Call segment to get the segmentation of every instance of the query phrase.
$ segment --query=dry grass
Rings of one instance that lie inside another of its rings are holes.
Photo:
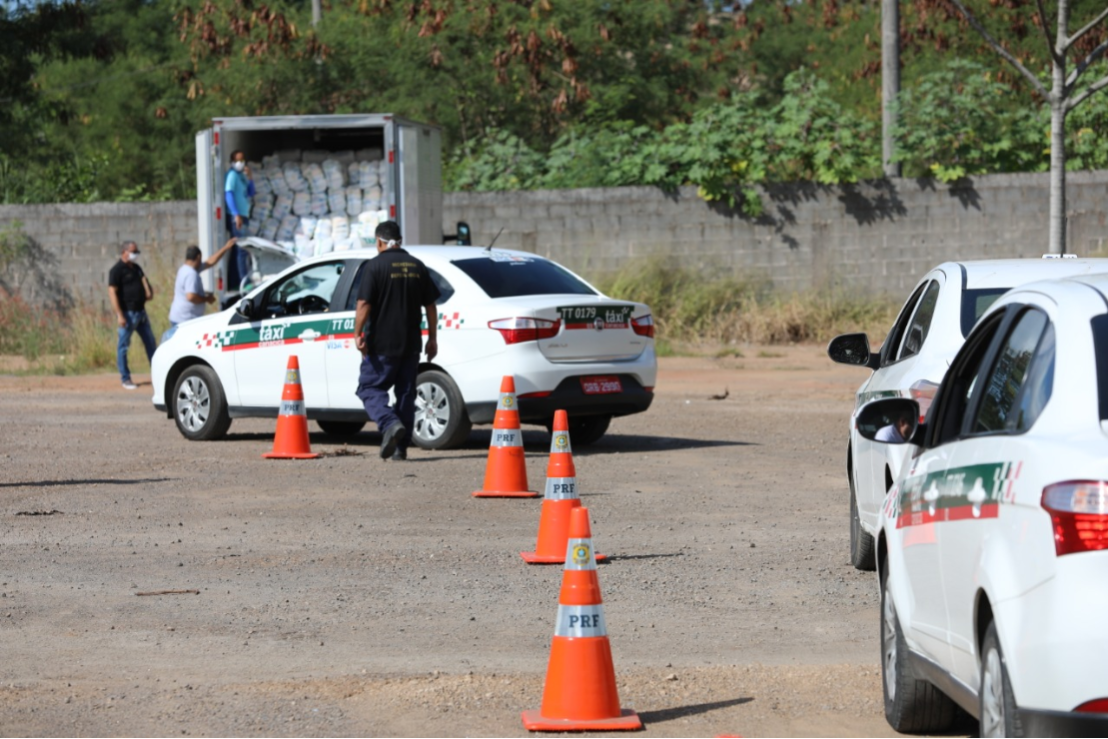
[[[844,290],[817,291],[784,295],[775,292],[767,281],[739,279],[725,275],[709,276],[693,270],[677,267],[662,258],[633,262],[615,275],[601,278],[596,283],[605,292],[614,297],[644,302],[652,307],[657,328],[658,353],[699,353],[706,348],[748,343],[765,345],[816,342],[826,341],[838,334],[854,331],[867,331],[873,340],[879,340],[895,318],[898,303],[886,296],[864,296]]]

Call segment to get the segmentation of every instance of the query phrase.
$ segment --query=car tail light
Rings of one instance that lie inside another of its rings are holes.
[[[1051,514],[1057,556],[1073,553],[1108,549],[1108,483],[1100,481],[1069,481],[1048,486],[1042,491],[1042,506]]]
[[[916,401],[920,408],[919,422],[923,423],[929,408],[940,385],[927,380],[918,380],[909,387],[909,394],[912,399]]]
[[[516,317],[493,320],[488,322],[489,328],[499,331],[507,345],[555,337],[560,329],[560,321],[552,321],[544,319]]]
[[[648,337],[653,339],[655,334],[654,323],[651,314],[637,318],[633,318],[631,322],[631,326],[635,334]]]
[[[1108,713],[1108,698],[1102,698],[1085,702],[1077,707],[1074,711],[1085,713]]]

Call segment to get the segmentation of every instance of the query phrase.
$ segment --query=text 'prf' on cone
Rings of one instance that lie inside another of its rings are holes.
[[[612,657],[597,574],[587,507],[577,507],[571,511],[568,543],[556,622],[541,709],[522,712],[523,727],[531,731],[588,731],[637,730],[643,725],[635,711],[620,708]]]
[[[483,487],[471,494],[476,497],[534,498],[540,496],[537,492],[528,489],[528,485],[518,407],[513,376],[503,376],[492,432]]]
[[[262,457],[270,459],[311,459],[320,457],[310,451],[305,404],[301,385],[298,359],[297,355],[291,355],[288,361],[276,429],[273,450]]]

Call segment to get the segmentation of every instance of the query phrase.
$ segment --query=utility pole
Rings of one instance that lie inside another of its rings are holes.
[[[899,27],[899,0],[882,0],[882,108],[883,168],[886,177],[901,177],[901,163],[892,161],[895,150],[894,130],[898,121],[894,105],[900,92]]]
[[[312,22],[313,28],[317,28],[321,20],[322,10],[321,4],[322,0],[312,0]]]

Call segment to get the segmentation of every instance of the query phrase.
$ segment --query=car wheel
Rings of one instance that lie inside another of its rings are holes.
[[[864,530],[861,524],[856,498],[853,476],[848,472],[850,492],[850,556],[852,565],[858,570],[871,571],[876,570],[875,546],[874,537]]]
[[[231,423],[223,390],[217,375],[211,367],[199,364],[188,367],[177,380],[172,399],[172,412],[177,426],[182,435],[191,440],[217,440],[225,435]]]
[[[472,426],[459,390],[451,378],[444,373],[432,370],[421,373],[417,378],[416,397],[416,413],[412,436],[416,445],[425,449],[447,449],[456,447],[465,442],[470,433]]]
[[[316,420],[316,423],[323,432],[331,436],[342,437],[349,437],[358,434],[365,426],[367,422],[352,422],[328,420]]]
[[[919,733],[945,731],[952,724],[955,716],[955,705],[948,697],[927,681],[916,678],[911,666],[907,646],[896,613],[889,586],[888,566],[882,571],[881,613],[882,678],[886,719],[893,729],[902,733]]]
[[[604,436],[609,427],[612,418],[609,414],[599,416],[588,416],[575,418],[569,417],[569,429],[571,444],[582,447],[596,443]]]
[[[981,659],[981,675],[979,697],[980,737],[1023,737],[1023,733],[1003,654],[994,622],[990,622],[984,638]]]

